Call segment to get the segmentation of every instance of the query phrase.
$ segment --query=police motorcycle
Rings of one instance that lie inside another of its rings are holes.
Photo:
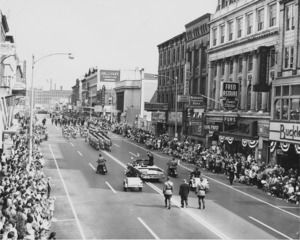
[[[206,187],[206,191],[210,190],[209,189],[209,183],[208,179],[207,179],[200,175],[202,174],[201,173],[197,166],[196,169],[194,171],[190,172],[190,178],[189,185],[191,190],[194,191],[195,191],[197,186],[201,181]]]
[[[104,175],[107,173],[107,169],[106,164],[107,161],[103,158],[101,154],[99,154],[99,159],[98,157],[97,164],[98,164],[97,167],[96,173],[100,173]]]
[[[177,177],[178,174],[177,169],[178,162],[175,158],[174,156],[173,159],[171,161],[167,163],[168,167],[168,176]]]

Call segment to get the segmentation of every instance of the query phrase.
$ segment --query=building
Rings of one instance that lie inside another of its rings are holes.
[[[172,136],[176,136],[181,137],[183,129],[184,110],[184,104],[181,102],[176,105],[176,99],[177,95],[184,95],[189,87],[186,80],[186,75],[189,70],[187,66],[185,61],[186,53],[186,33],[184,32],[158,45],[159,58],[158,73],[157,103],[162,104],[168,104],[168,110],[165,113],[164,108],[165,110],[164,106],[151,107],[152,111],[164,111],[166,119],[164,123],[164,121],[160,120],[157,131],[162,132],[163,129]]]
[[[188,111],[187,117],[183,119],[184,131],[188,138],[194,141],[202,143],[206,141],[203,129],[203,114],[205,109],[205,105],[207,92],[207,55],[206,51],[209,47],[209,42],[210,38],[209,33],[209,23],[211,14],[207,13],[185,25],[186,31],[186,66],[188,71],[190,72],[189,77],[188,85],[184,94],[189,95],[191,100],[185,104],[185,111]]]
[[[268,157],[271,98],[270,87],[274,82],[276,70],[276,54],[279,50],[279,19],[280,5],[278,0],[268,0],[264,1],[254,0],[224,1],[220,0],[215,13],[211,16],[210,27],[210,47],[207,51],[208,55],[208,67],[207,106],[208,110],[205,114],[205,124],[207,145],[219,143],[232,154],[236,153],[251,154],[255,156],[258,161],[266,161]]]
[[[144,73],[144,69],[137,69],[133,70],[127,70],[121,71],[121,76],[128,77],[128,80],[123,79],[116,83],[114,90],[116,93],[116,103],[117,121],[126,122],[128,125],[149,130],[151,128],[150,124],[151,118],[144,106],[146,102],[150,102],[157,88],[157,78],[155,74]]]
[[[277,53],[277,68],[275,74],[275,78],[272,84],[272,104],[270,128],[270,136],[271,144],[270,148],[271,162],[280,164],[286,168],[294,167],[299,169],[300,161],[300,25],[299,20],[300,6],[300,2],[295,0],[287,0],[283,1],[279,1],[279,5],[278,5],[280,13],[279,30],[280,35]]]

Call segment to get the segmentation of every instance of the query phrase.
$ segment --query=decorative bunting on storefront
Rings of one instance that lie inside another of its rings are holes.
[[[258,140],[250,140],[248,143],[249,147],[251,148],[255,148],[258,143]]]
[[[272,141],[270,144],[270,151],[273,152],[274,152],[274,151],[276,147],[277,143],[276,141]]]
[[[283,152],[287,152],[290,146],[290,143],[285,143],[281,142],[280,145]]]
[[[209,131],[208,133],[208,137],[212,137],[214,133],[214,131]]]
[[[222,144],[224,142],[225,138],[225,136],[221,136],[220,134],[219,139],[219,140]]]
[[[249,141],[250,140],[244,139],[242,139],[242,146],[245,147],[246,147]]]
[[[232,144],[234,139],[234,137],[226,137],[226,141],[227,140],[229,144]]]
[[[299,154],[300,154],[300,144],[296,144],[294,145],[295,147],[296,153]]]

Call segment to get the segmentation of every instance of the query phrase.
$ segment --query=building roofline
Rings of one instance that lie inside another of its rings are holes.
[[[212,14],[211,13],[207,13],[198,18],[190,22],[185,25],[185,28],[190,28],[188,27],[192,26],[197,23],[202,21],[207,18],[210,20],[210,18]]]

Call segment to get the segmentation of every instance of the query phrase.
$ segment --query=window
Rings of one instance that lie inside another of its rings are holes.
[[[281,87],[275,87],[275,96],[281,96]]]
[[[177,61],[180,61],[180,46],[178,46],[177,51]]]
[[[225,25],[221,26],[220,31],[220,35],[221,39],[220,40],[221,44],[224,43],[225,37],[225,26],[223,26]]]
[[[257,11],[257,25],[258,23],[257,27],[258,32],[259,31],[263,30],[264,26],[264,9],[261,9]]]
[[[289,69],[289,68],[293,68],[294,64],[294,47],[290,46],[292,47],[287,47],[285,48],[284,57],[284,68]]]
[[[171,62],[176,62],[176,49],[174,47],[173,52],[173,61]]]
[[[275,4],[271,5],[270,4],[269,11],[269,27],[272,27],[276,25],[277,8],[277,5]]]
[[[293,85],[291,91],[291,95],[300,95],[300,85]]]
[[[289,86],[283,86],[282,89],[283,91],[282,96],[289,96]]]
[[[167,64],[170,64],[170,50],[168,50],[167,55]]]
[[[184,46],[182,44],[181,49],[181,59],[183,60],[185,57],[184,50]]]
[[[243,66],[242,61],[243,61],[242,58],[239,58],[238,61],[238,72],[241,73],[242,73]]]
[[[270,54],[270,66],[271,68],[275,67],[276,60],[276,56],[275,49],[271,49]]]
[[[252,71],[253,67],[253,56],[251,55],[249,55],[248,60],[248,71]]]
[[[286,28],[287,32],[289,30],[293,30],[295,28],[294,23],[294,5],[290,5],[286,7],[286,14],[285,12],[286,20]]]
[[[217,29],[216,28],[212,30],[214,31],[212,32],[213,36],[213,46],[216,46],[217,44]]]
[[[275,108],[274,115],[275,113],[274,119],[276,120],[280,120],[280,114],[281,110],[279,109],[281,109],[280,104],[280,100],[279,99],[275,101]]]
[[[300,99],[291,99],[290,111],[291,117],[291,121],[297,121],[295,120],[299,121],[300,119]]]
[[[228,25],[228,33],[229,33],[228,37],[228,41],[231,41],[233,38],[233,22],[229,22]]]
[[[225,62],[222,62],[221,65],[221,75],[223,76],[225,73]]]
[[[234,60],[233,62],[232,58],[229,62],[229,73],[232,74],[233,72],[233,66],[234,62],[233,64]]]
[[[243,21],[243,20],[244,19],[240,18],[238,19],[237,20],[237,38],[243,37],[242,36],[242,31],[243,25],[242,27]]]
[[[289,103],[289,99],[282,99],[282,120],[288,120],[288,115]]]
[[[253,26],[253,14],[248,14],[247,17],[247,32],[248,36],[250,34],[252,34]]]

